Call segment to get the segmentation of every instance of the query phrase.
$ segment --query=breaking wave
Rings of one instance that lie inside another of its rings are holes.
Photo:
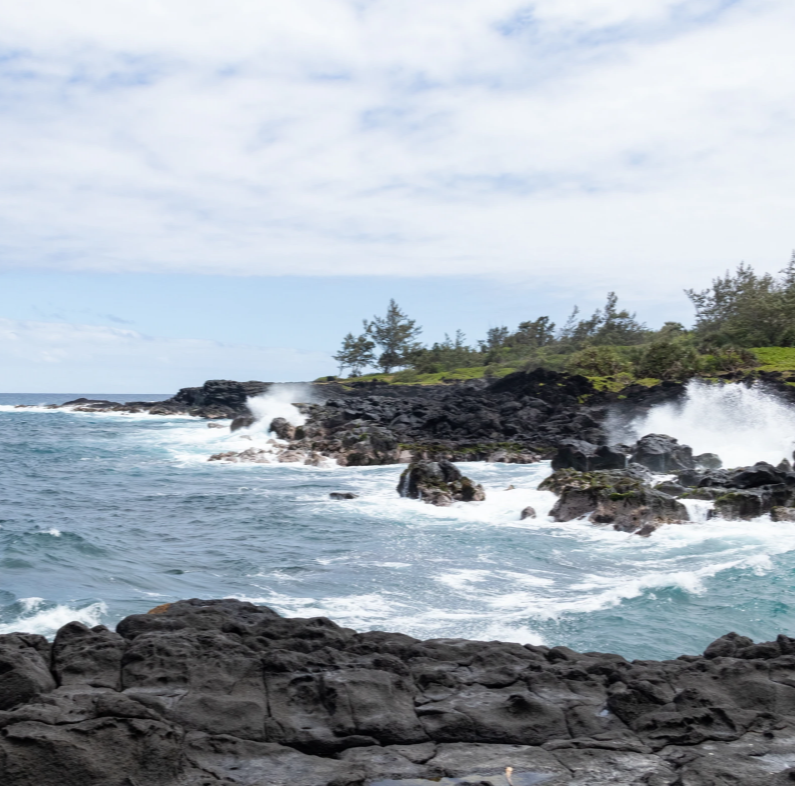
[[[766,461],[775,465],[784,458],[792,460],[795,443],[795,408],[759,384],[750,387],[740,384],[713,384],[694,380],[687,383],[685,397],[681,402],[663,404],[655,407],[646,415],[632,421],[627,430],[615,429],[613,436],[615,441],[630,441],[650,433],[667,434],[692,447],[695,454],[707,452],[717,453],[728,467],[744,466],[760,461]]]

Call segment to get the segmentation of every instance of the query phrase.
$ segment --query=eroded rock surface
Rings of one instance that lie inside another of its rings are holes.
[[[542,482],[539,489],[552,491],[560,496],[550,512],[554,520],[564,522],[587,516],[592,524],[611,524],[615,530],[637,532],[647,535],[660,524],[689,521],[686,507],[674,497],[650,485],[651,476],[645,468],[631,463],[627,469],[589,472],[580,472],[570,469],[560,469]]]
[[[762,645],[732,633],[710,644],[704,654],[667,661],[626,661],[622,656],[509,643],[445,639],[421,641],[399,633],[357,632],[322,618],[285,620],[270,609],[234,600],[188,600],[123,619],[116,632],[71,623],[60,630],[53,643],[29,634],[0,635],[0,782],[5,786],[356,786],[387,779],[495,776],[512,767],[517,781],[532,774],[548,786],[773,786],[791,783],[795,769],[795,640],[783,635]]]
[[[454,501],[469,502],[486,500],[485,493],[481,484],[477,484],[463,475],[459,469],[449,461],[420,461],[411,463],[401,474],[397,489],[401,496],[421,500],[426,503],[438,506],[450,506]]]

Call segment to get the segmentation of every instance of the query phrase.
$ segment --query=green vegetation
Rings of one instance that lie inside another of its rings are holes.
[[[759,361],[760,365],[759,369],[763,371],[790,371],[795,370],[795,347],[760,347],[753,350]]]
[[[340,363],[340,375],[348,368],[351,379],[384,381],[394,384],[433,384],[486,377],[498,378],[518,370],[544,368],[589,376],[597,389],[618,391],[630,384],[654,385],[663,380],[684,380],[694,376],[714,379],[728,373],[760,371],[795,371],[795,255],[779,276],[757,275],[750,266],[741,263],[735,272],[715,279],[705,291],[685,291],[696,311],[693,328],[674,322],[667,322],[658,330],[650,329],[633,314],[619,307],[617,294],[609,292],[604,307],[583,318],[576,306],[560,329],[546,315],[522,322],[512,332],[506,325],[489,329],[485,338],[470,346],[461,330],[428,347],[416,340],[422,329],[391,300],[386,315],[364,322],[361,336],[347,335],[334,359]],[[382,372],[361,375],[363,370],[376,364]],[[376,358],[376,346],[382,353]]]

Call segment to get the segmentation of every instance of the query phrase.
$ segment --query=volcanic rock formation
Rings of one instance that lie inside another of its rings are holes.
[[[667,661],[628,661],[618,655],[510,643],[444,639],[421,641],[401,633],[357,632],[322,618],[286,620],[267,608],[233,600],[187,600],[122,619],[115,632],[72,622],[60,629],[52,645],[40,636],[21,633],[0,635],[0,784],[11,786],[360,786],[386,779],[431,779],[466,776],[471,783],[513,767],[514,784],[543,783],[547,786],[783,786],[795,776],[795,640],[782,635],[776,641],[759,644],[732,633],[711,644],[702,655]]]

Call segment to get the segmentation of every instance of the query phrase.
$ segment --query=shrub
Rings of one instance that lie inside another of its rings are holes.
[[[636,366],[636,376],[640,378],[647,377],[669,380],[683,380],[697,373],[701,366],[698,354],[692,346],[684,341],[664,339],[653,343],[644,350]]]
[[[589,346],[573,354],[569,360],[567,368],[570,372],[582,374],[589,376],[605,377],[629,371],[632,365],[625,361],[612,346]]]

